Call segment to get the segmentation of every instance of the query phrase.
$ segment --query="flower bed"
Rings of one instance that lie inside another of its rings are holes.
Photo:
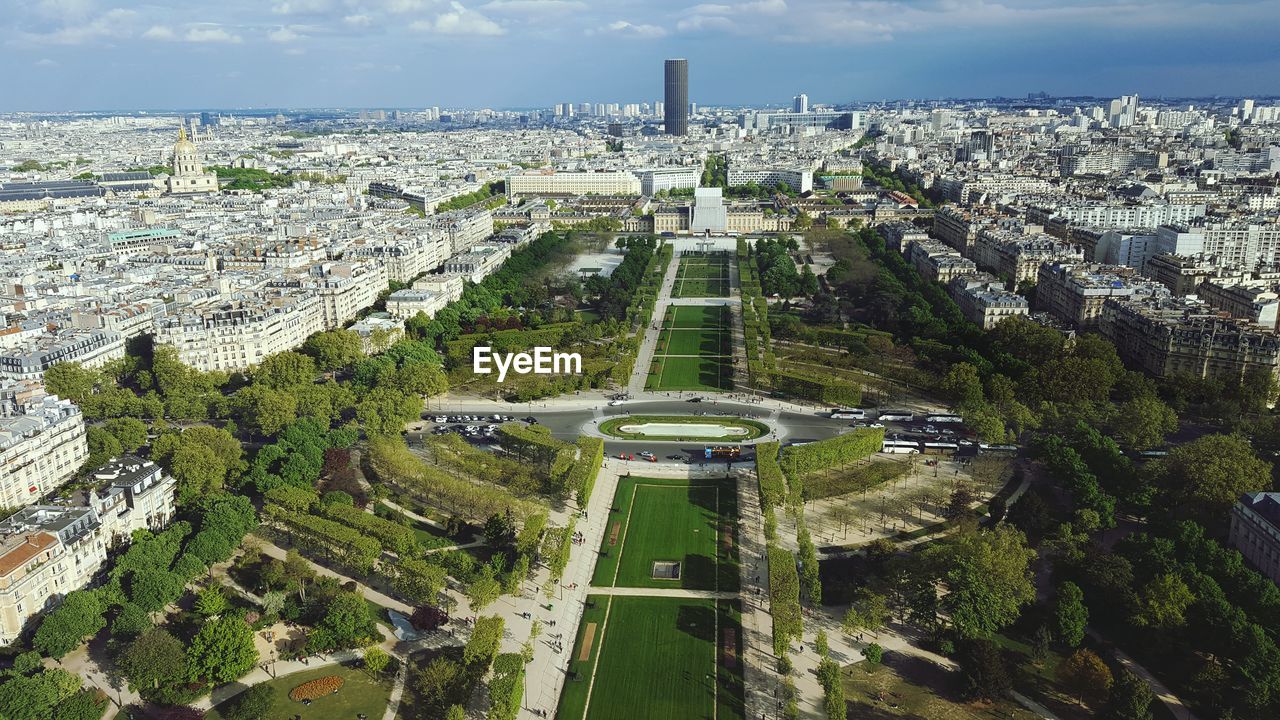
[[[335,693],[342,687],[344,679],[338,676],[326,676],[301,684],[290,691],[289,696],[291,700],[298,702],[317,699]]]

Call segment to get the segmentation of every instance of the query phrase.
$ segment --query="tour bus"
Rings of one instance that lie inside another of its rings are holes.
[[[738,459],[741,455],[741,448],[737,446],[706,446],[704,449],[704,459],[714,459],[733,460]]]
[[[924,452],[927,454],[954,454],[959,448],[959,444],[952,442],[946,442],[933,441],[924,443]]]
[[[906,410],[886,410],[879,413],[879,421],[900,422],[912,422],[915,416],[913,412]]]
[[[895,454],[920,454],[919,444],[914,441],[896,440],[887,439],[883,441],[882,453]]]
[[[1017,454],[1019,448],[1015,445],[999,444],[993,444],[979,443],[979,454],[997,455],[1012,456]]]
[[[948,414],[932,414],[926,416],[926,422],[931,423],[962,423],[963,419],[961,416]]]
[[[837,420],[858,420],[865,419],[866,415],[865,411],[861,409],[846,409],[836,408],[831,410],[830,417]]]

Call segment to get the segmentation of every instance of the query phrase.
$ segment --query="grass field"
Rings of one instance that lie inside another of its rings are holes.
[[[569,672],[556,717],[564,720],[743,720],[742,639],[739,602],[692,599],[591,595],[570,656]]]
[[[727,307],[675,306],[669,309],[663,321],[653,362],[646,384],[646,389],[661,390],[704,390],[709,391],[732,390],[733,384],[731,316]]]
[[[386,709],[390,693],[390,683],[377,681],[364,671],[336,665],[285,675],[265,683],[274,690],[275,700],[271,712],[262,720],[290,720],[300,716],[301,720],[326,720],[330,718],[355,718],[362,713],[371,718],[381,718]],[[288,694],[292,689],[305,682],[333,674],[344,679],[344,684],[338,693],[320,698],[307,705],[289,699]],[[233,698],[207,712],[206,720],[223,720],[222,711],[234,706],[237,698]]]
[[[603,587],[677,588],[720,591],[737,591],[739,587],[738,553],[736,532],[737,498],[735,479],[659,479],[624,477],[619,480],[608,527],[603,538],[592,584]],[[654,578],[654,562],[681,562],[679,579]]]
[[[677,278],[673,288],[672,296],[676,298],[717,297],[728,297],[730,281],[729,256],[694,256],[682,255],[677,271]]]

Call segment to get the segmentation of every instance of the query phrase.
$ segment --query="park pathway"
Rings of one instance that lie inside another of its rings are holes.
[[[678,271],[679,259],[677,254],[672,259],[667,268],[655,299],[654,310],[650,319],[650,326],[642,329],[641,343],[637,351],[635,364],[627,386],[627,392],[634,397],[643,392],[655,351],[661,325],[668,306],[671,302],[671,296]]]
[[[738,599],[739,592],[702,590],[677,588],[616,587],[590,586],[588,593],[592,595],[632,596],[695,599],[726,600]]]

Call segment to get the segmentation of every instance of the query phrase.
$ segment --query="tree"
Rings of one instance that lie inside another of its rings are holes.
[[[123,418],[113,418],[106,421],[103,426],[105,430],[115,437],[119,442],[124,452],[135,452],[147,443],[148,437],[147,425],[136,418],[125,417]]]
[[[1153,394],[1144,394],[1121,403],[1117,408],[1113,432],[1118,441],[1126,447],[1136,450],[1145,450],[1162,444],[1166,436],[1176,430],[1178,421],[1177,415],[1171,407]]]
[[[1152,485],[1159,489],[1155,505],[1178,519],[1192,519],[1207,527],[1221,527],[1229,516],[1230,508],[1241,494],[1268,489],[1271,484],[1271,465],[1256,456],[1248,440],[1238,435],[1207,435],[1174,448],[1168,456],[1148,465]]]
[[[478,612],[482,610],[500,597],[502,589],[501,583],[498,579],[490,566],[485,566],[474,580],[466,586],[465,592],[470,602],[472,609]]]
[[[44,372],[43,381],[48,392],[61,398],[68,399],[79,405],[84,405],[95,390],[102,378],[101,373],[95,369],[86,368],[79,363],[64,363],[56,363]]]
[[[420,417],[423,404],[421,396],[407,394],[397,389],[386,387],[377,387],[368,393],[356,409],[357,418],[368,435],[398,435],[403,429],[405,424]]]
[[[1052,609],[1054,625],[1054,633],[1060,642],[1069,647],[1077,647],[1083,639],[1089,616],[1088,610],[1083,601],[1083,594],[1079,586],[1069,581],[1063,581],[1057,588]]]
[[[876,632],[886,624],[890,616],[887,597],[862,586],[856,591],[853,601],[842,622],[842,632],[846,635],[853,635],[863,630]]]
[[[369,671],[372,675],[377,675],[383,672],[389,664],[390,656],[380,648],[375,645],[365,649],[363,655],[363,662],[365,669]]]
[[[183,643],[164,629],[153,628],[131,643],[120,656],[119,664],[132,689],[148,693],[166,685],[187,680],[187,654]]]
[[[465,720],[466,717],[465,710],[461,705],[453,705],[449,707],[446,717],[446,720]]]
[[[1006,665],[998,647],[993,641],[983,638],[961,640],[957,648],[957,660],[962,676],[962,690],[964,697],[970,700],[994,701],[1006,697],[1012,690],[1012,681]]]
[[[221,490],[227,473],[226,467],[211,448],[199,443],[183,443],[172,456],[170,463],[170,470],[177,483],[177,502],[181,505],[187,505],[201,498]]]
[[[361,338],[353,331],[339,329],[312,334],[302,346],[302,351],[313,358],[322,371],[335,371],[352,365],[364,357]]]
[[[414,362],[405,365],[396,372],[395,377],[396,385],[406,392],[427,396],[432,396],[440,394],[448,390],[448,381],[445,372],[437,365],[425,362]]]
[[[195,608],[198,613],[206,617],[220,615],[230,609],[230,602],[219,586],[209,586],[200,591],[196,601]]]
[[[277,390],[289,390],[314,382],[316,374],[316,365],[314,360],[307,355],[292,351],[284,351],[267,356],[252,372],[254,384],[262,384]]]
[[[468,668],[477,667],[488,668],[498,653],[503,633],[504,621],[500,616],[482,616],[477,618],[473,626],[472,634],[463,649],[463,662]]]
[[[1138,608],[1132,620],[1137,626],[1165,630],[1176,628],[1185,624],[1185,611],[1196,599],[1181,575],[1172,572],[1158,575],[1144,585],[1138,593]]]
[[[328,602],[326,612],[308,641],[309,649],[325,651],[334,649],[355,647],[380,637],[374,620],[363,597],[357,592],[342,591]]]
[[[872,665],[877,665],[881,663],[883,658],[883,648],[875,643],[870,643],[863,651],[863,657]]]
[[[97,592],[89,590],[80,590],[69,593],[57,607],[46,615],[35,634],[33,645],[35,649],[52,658],[60,659],[80,645],[83,640],[97,633],[107,624],[103,616],[106,608]]]
[[[1025,545],[1025,537],[1020,530],[1001,524],[992,529],[963,533],[944,543],[927,548],[921,555],[932,566],[949,590],[941,601],[961,638],[973,638],[987,636],[1014,622],[1019,616],[1021,607],[1036,598],[1029,568],[1037,553]]]
[[[240,425],[264,437],[273,437],[297,418],[297,402],[295,396],[287,392],[279,391],[265,385],[252,385],[242,389],[234,395],[233,404],[239,413]]]
[[[454,700],[461,700],[458,687],[463,676],[463,667],[456,662],[446,657],[436,657],[418,671],[414,679],[414,688],[425,709],[438,711]]]
[[[1152,720],[1151,706],[1155,698],[1154,693],[1145,681],[1127,669],[1122,669],[1115,679],[1106,711],[1103,716],[1107,720]]]
[[[0,686],[0,716],[8,720],[47,720],[55,715],[55,708],[71,698],[79,691],[81,684],[79,677],[59,668],[50,668],[32,676],[17,676]]]
[[[121,605],[120,609],[111,625],[111,636],[118,641],[132,640],[153,627],[154,623],[147,612],[132,602],[126,602]]]
[[[806,230],[812,227],[813,223],[812,217],[805,210],[800,210],[795,217],[792,224],[792,227],[797,230]]]
[[[1078,649],[1061,662],[1057,670],[1057,677],[1064,687],[1073,693],[1081,705],[1086,704],[1086,697],[1092,703],[1099,702],[1106,697],[1113,683],[1111,671],[1098,655],[1089,649]]]
[[[266,720],[270,717],[276,701],[275,691],[270,685],[264,682],[251,686],[237,697],[229,710],[225,711],[223,715],[226,720]]]
[[[52,720],[101,720],[109,702],[103,691],[86,689],[75,693],[58,703],[53,709]]]
[[[84,464],[90,468],[96,468],[121,455],[123,451],[122,445],[116,437],[104,428],[95,426],[87,428],[86,439],[89,455]]]
[[[203,624],[193,640],[187,654],[188,662],[188,675],[193,680],[204,680],[215,683],[229,682],[238,678],[251,670],[257,661],[259,656],[254,644],[252,629],[241,618],[234,615],[224,615]]]

